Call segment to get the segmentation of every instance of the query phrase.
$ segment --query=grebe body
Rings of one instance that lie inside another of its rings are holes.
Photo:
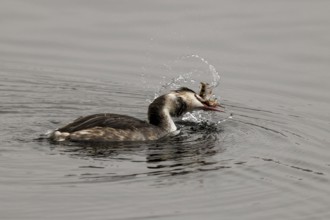
[[[172,91],[157,98],[149,105],[148,112],[148,122],[129,116],[109,113],[97,114],[81,117],[69,124],[52,132],[49,138],[54,141],[63,141],[67,140],[72,141],[139,141],[156,140],[178,129],[173,121],[172,117],[178,117],[188,112],[196,110],[218,111],[222,111],[219,107],[220,105],[216,102],[205,99],[204,94],[197,94],[192,90],[183,86],[182,88]]]

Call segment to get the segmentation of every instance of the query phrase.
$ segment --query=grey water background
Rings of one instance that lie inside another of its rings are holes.
[[[330,219],[330,95],[330,1],[312,1],[238,1],[85,1],[1,0],[0,5],[0,123],[0,219]],[[159,92],[186,81],[197,90],[199,80],[212,81],[214,72],[220,73],[221,79],[215,91],[226,108],[226,114],[203,113],[201,117],[208,118],[211,125],[178,121],[182,133],[163,142],[97,146],[55,144],[36,139],[41,135],[82,115],[105,112],[121,113],[145,119],[148,104]],[[186,80],[177,80],[186,75]],[[234,118],[227,118],[231,112]]]

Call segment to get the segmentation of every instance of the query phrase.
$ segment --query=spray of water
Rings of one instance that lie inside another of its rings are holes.
[[[196,54],[181,56],[170,64],[164,65],[167,70],[168,70],[172,75],[174,71],[179,72],[178,76],[167,80],[166,76],[163,76],[157,91],[154,92],[154,96],[147,99],[146,101],[150,103],[157,97],[162,94],[171,90],[184,86],[191,87],[189,88],[199,87],[199,83],[203,81],[209,83],[213,89],[219,86],[220,82],[220,75],[217,71],[215,67],[209,63],[206,59]],[[208,113],[206,114],[198,111],[191,113],[187,113],[183,116],[182,120],[186,121],[190,121],[198,123],[208,121],[212,121],[212,113]],[[202,64],[207,67],[207,70],[193,69],[188,70],[190,71],[181,72],[175,69],[176,66],[182,64],[186,61],[192,60],[190,59],[194,59],[193,64]],[[148,83],[143,74],[142,77],[142,81],[146,86]],[[221,97],[216,97],[219,99]],[[221,121],[217,122],[220,123]]]
[[[207,66],[207,70],[201,70],[196,68],[179,74],[178,76],[170,79],[167,79],[164,75],[160,84],[160,87],[156,93],[155,91],[155,97],[167,91],[175,89],[185,85],[188,87],[195,87],[199,86],[199,82],[206,80],[213,88],[213,89],[219,85],[220,81],[220,74],[216,70],[216,68],[212,65],[204,58],[196,54],[187,55],[180,57],[170,64],[164,65],[168,71],[172,72],[176,71],[176,73],[181,71],[175,70],[175,66],[183,63],[191,59],[197,60],[198,62],[193,61],[196,64],[201,63]]]
[[[207,60],[200,56],[196,54],[192,54],[194,55],[185,56],[188,58],[195,58],[201,61],[207,65],[209,69],[209,71],[212,75],[213,77],[213,81],[209,84],[213,87],[217,87],[219,85],[220,81],[220,75],[216,70],[216,69],[213,65],[209,64],[209,62]]]

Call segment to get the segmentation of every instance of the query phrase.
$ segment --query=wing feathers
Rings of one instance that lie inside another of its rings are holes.
[[[121,129],[125,130],[127,129],[132,130],[137,129],[143,127],[150,126],[150,124],[145,121],[140,120],[129,116],[114,114],[104,113],[106,114],[98,114],[90,115],[85,117],[81,117],[77,119],[71,123],[59,129],[58,130],[58,131],[63,132],[73,132],[81,130],[88,129],[94,127],[109,127],[117,129]]]

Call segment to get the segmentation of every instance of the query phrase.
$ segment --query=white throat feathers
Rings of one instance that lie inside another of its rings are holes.
[[[187,108],[187,105],[182,98],[178,96],[173,92],[163,95],[155,99],[150,105],[148,111],[148,115],[149,123],[162,128],[169,132],[172,132],[177,130],[177,128],[172,118],[173,117],[177,117],[182,115],[186,112]]]

